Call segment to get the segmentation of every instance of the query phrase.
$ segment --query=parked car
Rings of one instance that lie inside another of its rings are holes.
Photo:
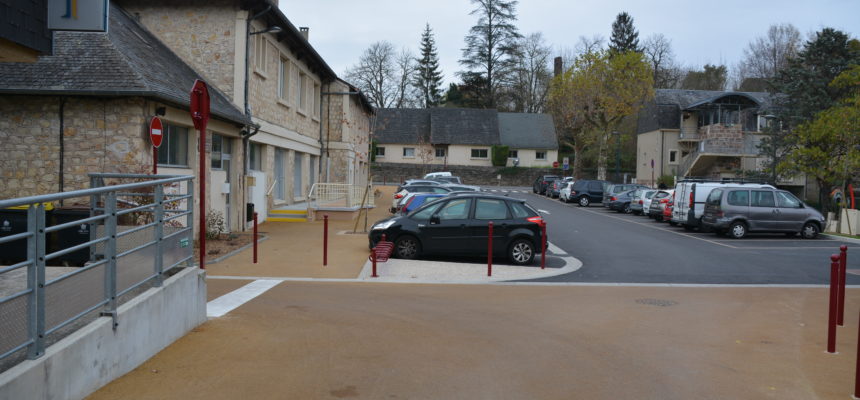
[[[610,184],[605,188],[601,202],[604,207],[609,207],[610,201],[611,196],[632,190],[639,188],[646,188],[646,186],[637,184]]]
[[[394,197],[391,208],[388,210],[392,213],[396,213],[398,205],[401,199],[409,193],[429,193],[446,194],[452,191],[452,190],[444,186],[438,185],[419,185],[411,185],[403,186],[402,190],[394,194]]]
[[[533,193],[541,194],[541,195],[545,194],[548,182],[560,178],[556,175],[542,175],[535,180],[533,184]]]
[[[604,190],[610,183],[608,181],[594,180],[580,180],[575,182],[574,186],[571,188],[570,199],[574,200],[581,206],[586,207],[593,202],[602,202]]]
[[[547,196],[551,198],[558,198],[560,194],[561,189],[566,185],[568,181],[564,179],[559,179],[552,181],[552,184],[548,186],[547,191]]]
[[[400,192],[405,186],[416,185],[442,185],[442,182],[432,180],[414,179],[408,179],[398,186],[395,193]]]
[[[559,192],[559,197],[558,195],[559,200],[569,204],[570,200],[570,195],[571,189],[575,181],[571,180],[566,182],[565,182],[562,188]]]
[[[733,238],[742,238],[751,232],[782,232],[790,236],[800,233],[803,238],[814,239],[825,225],[825,219],[822,214],[799,199],[789,192],[772,188],[752,188],[744,186],[731,186],[713,189],[706,200],[704,215],[702,219],[703,226],[711,229],[718,234],[724,233]]]
[[[396,214],[405,215],[426,203],[448,196],[446,194],[426,193],[412,193],[403,198],[402,205]]]
[[[661,221],[665,222],[669,222],[670,225],[675,226],[678,224],[672,221],[672,211],[675,203],[674,196],[669,199],[669,201],[664,208],[662,213],[662,217]]]
[[[446,184],[442,186],[449,188],[453,191],[481,191],[481,187],[472,185],[452,184]]]
[[[727,181],[713,181],[698,179],[685,179],[677,183],[675,187],[676,197],[676,202],[673,212],[672,220],[683,227],[687,230],[693,230],[699,228],[701,224],[701,220],[704,213],[704,205],[711,191],[716,188],[734,186],[741,186],[751,188],[766,188],[775,189],[773,186],[760,183],[735,182]]]
[[[452,172],[433,172],[426,174],[423,179],[431,179],[437,177],[448,177],[452,176]]]
[[[631,203],[631,210],[634,215],[641,215],[649,209],[650,205],[651,199],[657,191],[653,189],[637,189],[634,195],[634,199]]]
[[[632,203],[634,199],[634,194],[638,191],[634,189],[624,192],[610,196],[607,202],[610,209],[616,211],[620,213],[632,213]]]
[[[666,205],[670,200],[674,194],[673,188],[668,190],[660,190],[652,197],[650,206],[647,214],[649,218],[652,218],[658,221],[662,221],[662,216]]]
[[[470,255],[475,256],[486,255],[488,236],[488,222],[494,222],[493,237],[493,255],[498,256],[507,256],[512,263],[522,265],[531,263],[542,242],[541,229],[542,219],[537,211],[520,199],[482,193],[464,193],[428,203],[404,216],[396,216],[376,222],[369,233],[369,244],[372,249],[384,234],[394,245],[394,257],[412,259],[428,254]]]
[[[439,182],[445,184],[462,184],[462,181],[460,177],[454,176],[436,176],[428,179]]]

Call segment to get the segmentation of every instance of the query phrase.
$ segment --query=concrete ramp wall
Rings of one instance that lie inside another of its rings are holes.
[[[111,317],[102,317],[48,348],[45,355],[38,359],[25,361],[0,375],[0,399],[82,399],[104,385],[129,372],[196,327],[206,321],[206,291],[205,272],[196,268],[186,268],[165,281],[163,287],[150,289],[118,308],[118,327],[113,331]]]

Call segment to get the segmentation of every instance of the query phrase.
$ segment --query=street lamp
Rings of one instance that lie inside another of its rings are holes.
[[[614,131],[611,133],[615,136],[617,145],[616,146],[615,179],[616,182],[620,182],[620,157],[621,133],[618,131]]]

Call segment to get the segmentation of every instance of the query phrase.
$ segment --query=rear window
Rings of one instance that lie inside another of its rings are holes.
[[[742,206],[749,206],[749,191],[745,190],[736,190],[734,191],[730,191],[727,197],[727,202],[729,205]]]
[[[719,206],[720,205],[723,192],[721,189],[715,189],[713,190],[712,190],[708,197],[706,201],[706,204]]]
[[[650,199],[651,198],[655,195],[656,191],[647,191],[645,195],[645,199],[646,198]]]
[[[537,215],[537,212],[533,210],[527,206],[523,203],[515,202],[510,203],[511,208],[514,218],[527,218],[532,217]]]
[[[494,199],[477,199],[475,211],[475,219],[482,220],[489,220],[508,219],[508,210],[504,200]]]

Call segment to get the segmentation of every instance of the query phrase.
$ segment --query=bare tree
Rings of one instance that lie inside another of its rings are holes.
[[[736,86],[742,90],[767,90],[767,81],[776,77],[779,71],[783,70],[788,64],[788,60],[796,56],[800,50],[802,43],[802,37],[799,31],[791,24],[770,25],[766,35],[757,38],[750,42],[744,52],[744,57],[737,66]]]
[[[511,107],[515,112],[539,113],[544,111],[548,87],[551,74],[549,67],[551,51],[550,47],[545,44],[545,40],[539,31],[528,35],[518,41],[518,46],[521,57],[517,57],[510,89]]]
[[[396,67],[397,91],[393,103],[393,107],[399,108],[408,107],[416,107],[419,102],[419,95],[418,89],[414,84],[414,76],[417,74],[418,66],[415,56],[409,50],[404,48],[395,59]]]
[[[683,76],[682,69],[677,62],[671,45],[671,41],[662,34],[652,34],[645,39],[643,51],[652,67],[655,88],[675,88],[679,87]]]
[[[405,49],[398,54],[395,49],[394,45],[386,41],[380,41],[372,44],[365,50],[357,64],[349,68],[344,74],[345,78],[361,90],[375,107],[385,108],[390,107],[402,107],[411,105],[411,99],[414,94],[414,89],[411,84],[412,76],[415,70],[414,56]]]

